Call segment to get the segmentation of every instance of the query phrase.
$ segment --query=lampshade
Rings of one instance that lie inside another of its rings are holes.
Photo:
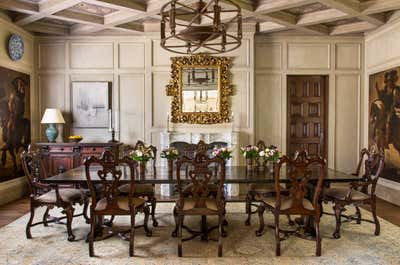
[[[65,121],[59,109],[49,108],[46,109],[41,121],[42,124],[64,124],[65,122]]]

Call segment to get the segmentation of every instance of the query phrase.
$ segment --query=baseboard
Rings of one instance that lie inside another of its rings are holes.
[[[21,177],[8,181],[7,181],[0,183],[0,205],[3,205],[15,200],[19,199],[26,195],[28,192],[28,186],[25,177]]]
[[[394,204],[400,206],[400,183],[395,182],[387,179],[380,178],[377,186],[376,193],[377,197]]]

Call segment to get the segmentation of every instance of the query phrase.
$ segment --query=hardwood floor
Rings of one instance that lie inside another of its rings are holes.
[[[29,212],[29,198],[24,198],[19,200],[15,201],[3,206],[0,206],[0,228],[8,224]],[[380,199],[378,199],[377,204],[377,208],[378,216],[396,225],[400,226],[400,207]]]

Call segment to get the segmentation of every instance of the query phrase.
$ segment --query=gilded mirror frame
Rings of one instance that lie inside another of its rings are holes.
[[[231,59],[227,57],[216,57],[205,54],[197,54],[199,55],[176,57],[171,57],[171,77],[169,83],[166,88],[166,95],[172,97],[171,104],[171,122],[176,123],[205,124],[213,124],[229,122],[230,120],[231,106],[231,97],[233,94],[233,89],[231,85],[231,74],[229,70],[231,66]],[[183,84],[182,73],[184,68],[197,68],[199,67],[216,67],[218,70],[219,111],[215,112],[183,112],[182,99],[182,88]]]

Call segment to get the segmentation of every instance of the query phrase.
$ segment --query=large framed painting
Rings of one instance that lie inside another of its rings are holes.
[[[385,168],[383,172],[383,177],[400,183],[400,84],[399,80],[400,74],[400,67],[396,67],[385,71],[370,75],[369,80],[369,145],[378,145],[376,146],[385,150]]]
[[[72,82],[72,109],[73,127],[78,128],[107,128],[109,123],[108,110],[111,109],[112,87],[112,82]]]
[[[28,147],[31,141],[30,106],[30,76],[26,74],[11,70],[6,68],[0,67],[0,182],[10,180],[24,175],[20,162],[19,157],[22,151]]]

